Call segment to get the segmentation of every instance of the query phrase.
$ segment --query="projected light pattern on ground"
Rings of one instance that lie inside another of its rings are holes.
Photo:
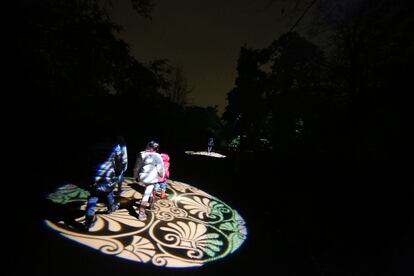
[[[82,231],[80,227],[76,227],[57,220],[53,221],[46,219],[45,221],[48,226],[67,238],[95,249],[103,253],[141,263],[151,263],[156,266],[175,267],[190,267],[201,266],[205,263],[222,258],[238,249],[247,237],[247,230],[243,218],[234,210],[217,198],[189,185],[176,181],[167,180],[169,199],[158,199],[153,210],[147,210],[148,219],[144,221],[138,220],[137,212],[139,201],[142,197],[143,187],[139,186],[132,178],[126,178],[124,182],[124,192],[120,201],[122,206],[115,212],[107,214],[105,205],[98,205],[97,220],[89,232]],[[82,201],[84,203],[75,205],[81,210],[85,210],[87,192],[74,185],[69,184],[60,188],[54,193],[48,196],[48,199],[61,206],[71,206],[71,203]],[[81,226],[84,222],[85,216],[81,216],[73,220]]]
[[[206,151],[185,151],[186,154],[193,155],[200,155],[212,157],[219,158],[225,158],[226,156],[215,152],[211,152],[209,153]]]

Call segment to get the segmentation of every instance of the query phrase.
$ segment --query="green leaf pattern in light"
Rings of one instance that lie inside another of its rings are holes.
[[[52,221],[46,220],[47,225],[69,239],[96,249],[103,253],[141,263],[151,263],[156,266],[177,267],[193,267],[200,266],[207,262],[222,258],[238,249],[247,237],[247,230],[243,218],[234,210],[218,199],[190,185],[176,181],[168,180],[167,183],[170,200],[157,200],[154,208],[147,211],[147,220],[141,222],[136,216],[142,191],[136,190],[137,185],[130,185],[135,181],[131,178],[126,178],[124,184],[123,202],[128,201],[130,208],[124,209],[122,203],[119,210],[110,214],[98,213],[96,222],[89,232],[84,232],[66,224],[61,220]],[[72,201],[81,201],[85,203],[89,193],[73,185],[65,185],[47,198],[56,203],[65,204]],[[84,216],[75,219],[81,225],[84,221]]]

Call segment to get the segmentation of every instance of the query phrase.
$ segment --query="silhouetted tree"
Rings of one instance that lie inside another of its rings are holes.
[[[411,3],[405,0],[393,1],[379,1],[364,0],[360,1],[322,1],[318,4],[319,12],[317,19],[317,27],[329,28],[325,35],[325,39],[331,41],[331,64],[338,85],[337,89],[344,95],[348,105],[347,110],[349,121],[349,145],[354,159],[370,157],[375,158],[385,158],[394,152],[405,139],[407,131],[402,125],[410,125],[405,119],[410,117],[409,110],[404,101],[405,93],[412,86],[408,73],[413,64],[413,35],[412,28],[414,24]]]
[[[123,95],[140,94],[135,104],[139,104],[141,99],[145,100],[157,93],[157,83],[151,71],[131,56],[128,45],[114,35],[122,29],[109,18],[110,1],[47,0],[43,1],[19,0],[17,3],[19,10],[16,20],[15,30],[17,34],[16,47],[16,63],[19,67],[15,93],[20,95],[21,109],[24,113],[26,123],[23,127],[35,129],[36,135],[30,138],[26,136],[26,143],[34,143],[41,147],[51,147],[61,151],[64,156],[67,152],[75,156],[75,151],[82,151],[81,145],[85,145],[103,129],[116,129],[125,123],[126,118],[120,108],[125,101],[116,96]],[[141,16],[149,17],[152,7],[153,0],[133,0],[133,5]],[[125,105],[126,111],[131,106]]]
[[[220,130],[222,126],[221,120],[217,114],[217,106],[213,107],[208,107],[188,106],[187,108],[186,106],[182,124],[183,125],[179,124],[182,130],[180,134],[180,139],[182,144],[186,149],[205,150],[207,139],[210,137],[220,138]],[[191,133],[191,136],[188,134]],[[219,141],[216,142],[219,144]]]
[[[167,59],[159,59],[151,62],[149,68],[154,72],[157,77],[159,84],[159,89],[160,93],[167,97],[170,101],[179,105],[184,106],[189,104],[189,94],[193,91],[189,86],[183,70],[182,66],[175,67],[169,63]]]
[[[319,98],[324,97],[328,99],[329,95],[324,93],[326,89],[323,69],[325,64],[323,53],[318,47],[296,33],[291,32],[281,36],[267,49],[263,50],[269,55],[270,71],[266,87],[267,101],[270,114],[271,139],[272,143],[276,149],[286,154],[294,152],[298,141],[303,140],[309,141],[312,135],[316,134],[321,138],[323,134],[315,128],[314,120],[318,120],[321,124],[321,114],[324,108]]]
[[[263,123],[267,115],[264,109],[264,81],[267,75],[258,67],[260,66],[258,52],[249,48],[243,47],[241,48],[237,66],[238,76],[235,82],[236,87],[227,94],[228,105],[223,115],[223,120],[226,120],[228,126],[233,126],[235,136],[240,136],[240,149],[254,149],[262,137]]]
[[[318,47],[307,39],[293,32],[289,32],[279,37],[269,48],[250,51],[250,63],[246,49],[240,56],[237,70],[239,74],[235,88],[227,94],[228,105],[223,116],[229,128],[237,129],[242,142],[249,142],[249,147],[254,148],[252,141],[248,139],[254,132],[260,137],[269,138],[274,149],[286,156],[298,156],[341,158],[360,160],[367,158],[386,158],[395,153],[394,149],[398,147],[402,151],[399,141],[406,141],[405,145],[409,144],[407,134],[413,131],[412,125],[408,121],[412,116],[404,96],[405,91],[412,88],[409,73],[413,63],[413,34],[410,30],[414,24],[409,1],[372,1],[368,0],[350,1],[297,1],[303,7],[316,6],[320,10],[316,15],[315,34],[319,34],[318,41],[322,48]],[[250,107],[263,116],[248,116]],[[248,133],[248,122],[253,122],[257,129]],[[254,83],[254,77],[257,72],[265,73],[265,77],[257,78],[258,82]],[[234,138],[234,133],[227,136]]]
[[[21,26],[21,34],[18,41],[19,53],[22,59],[22,66],[27,73],[26,77],[30,78],[38,88],[38,94],[49,96],[101,95],[110,93],[114,82],[117,78],[116,74],[133,61],[126,43],[113,35],[122,28],[113,22],[108,15],[107,6],[104,1],[20,1],[21,8],[23,15],[20,22]],[[140,14],[144,16],[148,16],[151,1],[133,1]]]
[[[189,103],[189,99],[188,97],[192,90],[193,89],[189,88],[188,83],[184,75],[182,67],[177,67],[174,71],[172,82],[170,87],[167,91],[167,97],[173,102],[183,106],[187,105]]]

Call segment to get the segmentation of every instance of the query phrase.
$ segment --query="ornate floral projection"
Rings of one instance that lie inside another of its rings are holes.
[[[211,157],[220,158],[225,158],[226,156],[215,152],[211,152],[209,153],[206,151],[185,151],[186,154],[193,155],[202,155]]]
[[[234,210],[217,198],[189,185],[176,181],[167,180],[169,199],[164,200],[158,199],[153,209],[147,209],[148,218],[144,221],[138,220],[137,212],[139,201],[142,197],[143,188],[138,185],[132,178],[125,178],[120,210],[107,215],[105,205],[98,205],[97,220],[94,226],[88,232],[60,221],[45,220],[47,225],[67,238],[98,250],[103,253],[141,263],[151,263],[157,266],[176,267],[188,267],[201,266],[207,262],[222,258],[238,249],[247,237],[247,230],[243,218]],[[79,210],[85,210],[88,192],[71,183],[60,188],[47,198],[56,204],[67,206],[76,206]],[[74,219],[79,225],[83,224],[85,216],[81,216]]]

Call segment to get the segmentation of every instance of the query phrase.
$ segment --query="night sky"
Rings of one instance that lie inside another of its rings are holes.
[[[112,10],[113,20],[125,28],[120,35],[130,46],[132,54],[140,61],[147,62],[157,58],[166,58],[175,66],[182,66],[190,87],[194,90],[189,96],[191,104],[205,107],[217,105],[220,114],[224,111],[226,104],[226,95],[232,88],[237,75],[236,68],[240,47],[245,44],[249,47],[256,48],[265,48],[282,33],[287,32],[297,19],[303,10],[295,1],[276,1],[228,0],[224,1],[214,0],[195,1],[189,0],[172,1],[164,0],[157,0],[151,20],[144,19],[136,14],[128,1],[116,1]],[[295,31],[305,33],[313,12],[310,11]]]

